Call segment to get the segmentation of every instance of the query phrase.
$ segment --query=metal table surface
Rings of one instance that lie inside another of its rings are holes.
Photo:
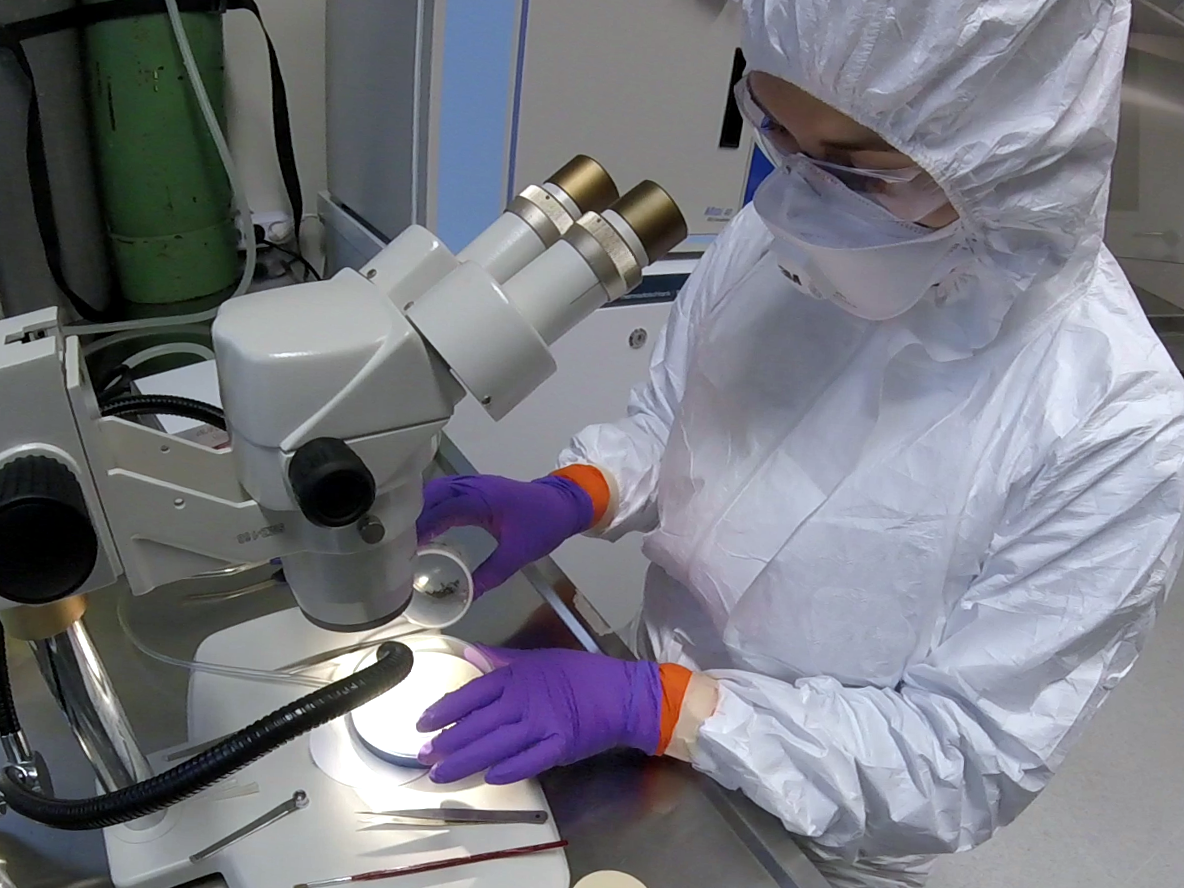
[[[615,869],[633,874],[650,888],[726,885],[733,888],[825,888],[825,882],[777,820],[737,794],[727,792],[681,763],[615,752],[544,776],[543,783],[562,836],[571,842],[567,852],[573,881],[596,870]],[[483,598],[450,634],[472,641],[521,647],[584,647],[629,656],[619,637],[597,633],[597,617],[553,565],[542,565],[512,579],[506,586]],[[270,575],[270,568],[234,576],[175,584],[130,602],[129,619],[136,634],[173,656],[191,656],[202,639],[220,629],[294,605],[285,587],[271,584],[248,594],[233,593]],[[146,752],[185,743],[186,670],[163,666],[139,653],[119,629],[115,601],[128,593],[118,587],[93,597],[86,621]],[[9,813],[0,819],[0,853],[17,888],[68,888],[110,885],[100,834],[56,832]],[[25,648],[12,644],[9,664],[18,709],[33,743],[49,760],[57,793],[64,797],[93,794],[93,776]],[[461,531],[449,541],[475,562],[490,551],[493,542],[479,531]],[[459,455],[445,447],[450,469],[466,468]]]

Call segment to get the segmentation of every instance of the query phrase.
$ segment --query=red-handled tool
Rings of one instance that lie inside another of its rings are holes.
[[[569,844],[565,839],[553,842],[458,857],[392,869],[374,871],[342,877],[312,881],[295,885],[294,888],[325,888],[357,882],[374,881],[428,872],[465,865],[504,859],[564,848]]]

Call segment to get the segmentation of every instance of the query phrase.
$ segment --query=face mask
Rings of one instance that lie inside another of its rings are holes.
[[[874,321],[888,320],[906,312],[969,257],[958,222],[937,231],[898,220],[879,205],[851,191],[821,171],[789,170],[773,173],[765,179],[754,197],[754,207],[774,236],[773,253],[786,276],[808,295],[832,301],[857,317]]]

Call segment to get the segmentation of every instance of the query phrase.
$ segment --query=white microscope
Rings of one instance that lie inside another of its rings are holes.
[[[283,847],[269,855],[225,853],[210,865],[190,856],[236,825],[209,800],[209,787],[248,765],[279,775],[310,767],[308,751],[289,741],[335,720],[396,686],[411,670],[412,653],[400,644],[384,645],[370,664],[292,702],[290,689],[234,686],[196,675],[190,690],[190,738],[226,738],[173,768],[145,760],[126,731],[120,705],[80,623],[86,595],[125,577],[134,594],[231,565],[279,560],[300,612],[280,627],[286,638],[254,640],[263,662],[281,641],[288,654],[331,631],[358,637],[395,621],[411,601],[423,475],[435,455],[441,431],[467,389],[498,420],[556,370],[548,346],[604,303],[620,298],[639,283],[645,268],[686,238],[686,222],[667,192],[647,181],[620,198],[609,175],[591,158],[577,156],[542,185],[527,187],[492,226],[455,256],[426,228],[412,225],[360,271],[345,270],[329,280],[243,296],[225,303],[212,328],[229,450],[214,450],[129,420],[136,415],[173,412],[219,422],[217,408],[176,398],[128,396],[101,404],[88,379],[79,340],[63,331],[54,308],[0,322],[0,614],[9,637],[32,642],[60,681],[55,692],[97,772],[103,795],[84,800],[53,799],[48,772],[21,732],[5,674],[0,682],[0,739],[9,763],[0,775],[0,792],[10,810],[59,829],[104,829],[116,885],[165,888],[218,872],[234,888],[267,888],[307,881],[311,846],[324,876],[355,869],[359,852],[384,860],[376,848],[324,848],[327,825],[359,804],[354,796],[336,798],[316,817],[294,817]],[[495,804],[546,807],[537,786],[522,785]],[[518,884],[547,884],[543,872],[526,867],[511,871]],[[496,788],[474,785],[454,790],[483,803]]]

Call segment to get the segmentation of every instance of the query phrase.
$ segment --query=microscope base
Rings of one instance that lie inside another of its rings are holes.
[[[290,888],[304,882],[555,840],[559,837],[553,821],[543,825],[487,825],[440,829],[359,831],[366,824],[358,812],[396,808],[420,808],[453,805],[488,808],[549,810],[546,799],[536,781],[496,788],[478,780],[440,788],[421,778],[408,785],[408,771],[390,766],[389,774],[376,772],[375,779],[354,787],[336,781],[314,763],[306,736],[264,757],[228,780],[172,808],[160,823],[139,832],[124,825],[104,831],[113,882],[119,888],[168,888],[211,876],[221,876],[229,888]],[[232,627],[208,638],[197,654],[197,660],[269,670],[311,654],[362,640],[366,635],[340,635],[315,628],[294,609]],[[228,734],[307,693],[306,687],[197,673],[191,679],[188,704],[190,742],[198,743]],[[562,852],[545,853],[401,879],[398,888],[416,888],[448,882],[479,888],[568,888],[569,872]],[[290,798],[298,789],[307,792],[309,805],[195,865],[188,858]],[[164,761],[168,751],[149,757],[157,773],[177,763]]]

